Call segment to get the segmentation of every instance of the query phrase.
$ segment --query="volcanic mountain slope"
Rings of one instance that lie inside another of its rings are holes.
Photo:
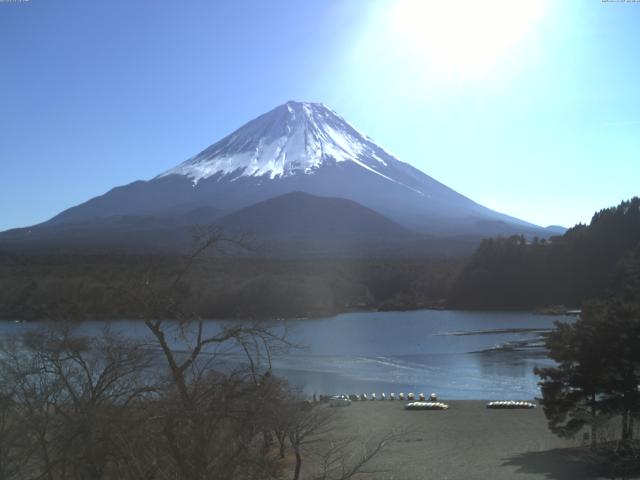
[[[244,255],[262,255],[291,258],[314,257],[344,257],[351,258],[376,256],[391,257],[424,256],[425,252],[434,255],[447,255],[469,253],[477,243],[476,238],[460,238],[454,242],[426,235],[416,234],[376,212],[350,200],[315,196],[301,192],[292,192],[260,202],[225,216],[213,208],[201,207],[180,215],[126,215],[106,217],[94,220],[61,223],[33,229],[17,229],[0,236],[0,246],[11,250],[22,249],[77,251],[108,251],[155,252],[188,251],[197,235],[208,232],[222,232],[247,244],[249,250],[239,249],[230,244],[231,251]]]
[[[388,153],[323,104],[288,102],[260,116],[186,161],[148,181],[138,181],[122,186],[65,211],[40,225],[8,232],[0,236],[0,243],[10,237],[12,242],[45,240],[53,236],[62,242],[66,238],[76,243],[89,242],[98,230],[117,236],[117,228],[126,233],[130,227],[122,228],[122,223],[136,224],[134,229],[143,237],[145,222],[153,225],[153,236],[160,234],[157,230],[182,228],[186,224],[207,223],[223,213],[229,214],[257,203],[292,192],[304,192],[311,195],[351,200],[386,217],[389,221],[419,233],[440,236],[489,236],[519,233],[548,236],[544,229],[483,207]],[[300,228],[304,219],[297,218]],[[290,214],[283,210],[282,217]]]
[[[339,198],[318,197],[301,192],[294,192],[263,201],[240,210],[218,220],[215,224],[227,231],[257,235],[261,237],[280,238],[284,236],[291,237],[307,237],[365,239],[386,239],[415,237],[416,235],[380,214],[355,202]]]
[[[112,250],[137,252],[144,251],[169,252],[184,250],[192,245],[193,238],[204,227],[215,223],[221,216],[221,212],[213,207],[200,207],[189,211],[177,213],[168,211],[142,214],[130,214],[116,215],[64,222],[46,223],[34,226],[9,230],[0,234],[0,250],[41,250],[72,251],[98,251],[102,252]]]
[[[487,222],[504,222],[516,230],[535,226],[485,208],[440,183],[408,164],[397,159],[359,132],[334,112],[321,104],[289,102],[257,118],[178,166],[148,181],[140,181],[114,189],[106,194],[63,212],[51,221],[57,222],[125,214],[147,213],[183,206],[190,208],[207,204],[229,212],[287,192],[301,191],[317,195],[347,198],[373,209],[409,227],[433,233],[476,232],[480,221],[480,230],[492,230]]]

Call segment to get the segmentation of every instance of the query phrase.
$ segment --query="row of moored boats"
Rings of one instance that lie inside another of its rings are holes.
[[[390,393],[388,397],[384,392],[379,397],[374,393],[370,395],[364,394],[339,395],[328,397],[328,404],[333,407],[344,406],[348,406],[354,401],[365,401],[388,400],[392,401],[397,399],[400,401],[408,400],[410,402],[405,405],[405,409],[410,410],[445,410],[449,408],[447,404],[437,401],[437,397],[435,393],[430,394],[428,400],[422,392],[417,397],[412,393],[407,394],[401,393],[396,397],[395,393]],[[486,407],[490,409],[529,409],[536,408],[536,404],[528,401],[521,401],[508,400],[504,401],[492,401],[486,404]],[[327,398],[321,396],[321,400]]]
[[[340,395],[329,397],[329,402],[332,399],[346,399],[352,401],[374,401],[378,400],[385,401],[387,400],[392,401],[396,400],[403,401],[405,400],[412,401],[416,400],[421,401],[426,401],[425,394],[421,393],[417,396],[413,393],[404,394],[402,392],[397,395],[392,392],[387,397],[386,393],[382,393],[378,396],[375,392],[369,395],[365,394],[360,394]],[[435,393],[432,393],[429,397],[429,401],[436,401],[437,397]],[[326,397],[321,396],[321,400]]]

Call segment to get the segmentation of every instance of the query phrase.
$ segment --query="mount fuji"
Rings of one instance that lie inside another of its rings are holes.
[[[290,101],[256,118],[189,159],[147,181],[138,181],[119,187],[62,212],[44,223],[23,229],[17,229],[0,234],[0,243],[78,245],[101,239],[129,237],[129,244],[148,244],[149,238],[178,237],[185,226],[199,224],[233,225],[238,230],[253,231],[258,215],[242,214],[242,210],[260,204],[260,224],[264,227],[265,219],[273,218],[279,226],[289,210],[285,203],[300,203],[301,195],[289,195],[296,192],[319,198],[302,204],[314,204],[315,214],[324,207],[327,214],[317,217],[329,219],[343,209],[335,199],[348,201],[351,215],[358,215],[357,206],[363,217],[384,225],[379,241],[393,230],[397,237],[421,235],[431,237],[479,237],[515,234],[547,236],[551,233],[538,226],[489,209],[460,194],[407,163],[400,161],[323,104]],[[289,237],[296,232],[296,221],[292,220],[280,235]],[[333,221],[326,235],[341,228]],[[283,201],[265,202],[283,195]],[[369,232],[379,230],[363,228]]]

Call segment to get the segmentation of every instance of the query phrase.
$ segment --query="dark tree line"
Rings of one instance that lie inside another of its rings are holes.
[[[351,310],[424,308],[441,302],[447,296],[450,284],[461,262],[453,259],[419,259],[413,260],[391,259],[293,260],[235,256],[200,257],[181,281],[180,292],[187,300],[189,310],[203,318],[257,318],[298,317],[328,315]],[[145,256],[129,254],[0,254],[0,319],[49,319],[56,318],[93,319],[144,318],[146,314],[143,304],[127,294],[136,288],[134,282],[141,277],[148,277],[156,289],[166,288],[181,267],[186,258],[175,256]]]
[[[595,214],[588,226],[580,224],[569,230],[562,236],[553,237],[548,240],[536,238],[530,241],[521,236],[485,240],[463,267],[453,284],[450,305],[461,308],[498,309],[525,309],[553,305],[579,306],[584,300],[603,295],[612,285],[618,272],[640,246],[640,198],[636,197],[615,207],[603,210]]]

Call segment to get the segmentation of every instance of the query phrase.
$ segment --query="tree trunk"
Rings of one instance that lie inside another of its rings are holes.
[[[591,425],[591,449],[596,449],[597,445],[597,421],[596,402],[595,393],[593,393],[591,399],[591,414],[592,418]]]
[[[264,453],[268,452],[268,451],[273,444],[273,439],[272,435],[270,431],[265,430],[262,432],[263,442],[263,447],[262,452]]]
[[[622,414],[622,426],[621,439],[624,441],[628,440],[628,411],[625,407]]]
[[[302,460],[299,448],[295,446],[295,453],[296,463],[293,480],[299,480],[300,473]]]
[[[39,442],[41,446],[45,464],[47,477],[48,480],[54,480],[53,471],[53,466],[49,456],[48,447],[45,437],[42,433],[39,432]]]
[[[279,455],[281,459],[285,459],[286,438],[286,433],[280,431],[276,431],[275,433],[279,446]]]

